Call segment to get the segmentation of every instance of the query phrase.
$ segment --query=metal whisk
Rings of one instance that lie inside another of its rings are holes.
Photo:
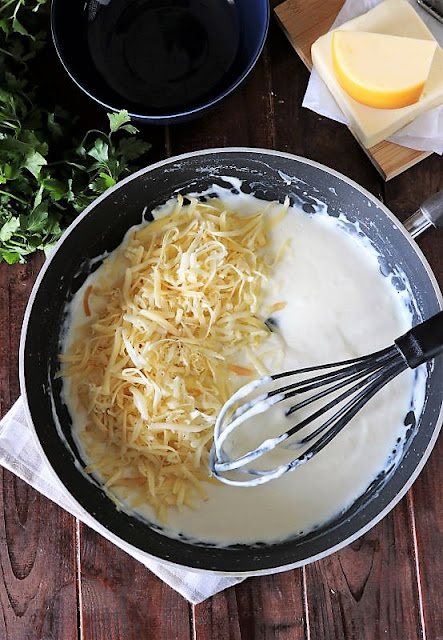
[[[223,406],[216,421],[213,446],[210,457],[210,465],[213,475],[223,483],[238,486],[255,486],[277,478],[310,460],[338,435],[363,406],[383,387],[408,367],[413,369],[443,352],[443,310],[426,321],[416,326],[395,341],[393,345],[375,353],[350,360],[266,376],[241,387]],[[283,402],[284,416],[292,419],[294,425],[276,437],[268,438],[257,446],[246,446],[245,453],[235,454],[236,440],[242,427],[253,435],[254,418]],[[297,457],[278,465],[260,469],[249,467],[250,463],[267,455],[283,443],[287,454],[295,448],[304,447],[303,452]],[[322,419],[321,424],[295,442],[285,442],[310,425]],[[286,406],[289,399],[304,395],[297,403]],[[306,415],[306,407],[312,408],[312,413]],[[289,383],[282,387],[278,386],[282,380]]]

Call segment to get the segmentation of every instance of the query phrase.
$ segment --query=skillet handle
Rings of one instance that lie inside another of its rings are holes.
[[[443,352],[443,310],[428,319],[417,325],[395,340],[395,344],[406,361],[409,367],[413,369],[434,357]]]
[[[414,239],[426,230],[432,226],[439,228],[443,228],[443,190],[440,190],[425,201],[414,214],[413,214],[405,221],[404,226]]]

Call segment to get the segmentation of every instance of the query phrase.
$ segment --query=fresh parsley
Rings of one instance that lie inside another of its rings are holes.
[[[88,204],[136,167],[134,163],[149,150],[151,145],[136,137],[138,130],[131,123],[127,111],[108,114],[109,127],[107,132],[94,129],[88,130],[80,139],[75,129],[75,116],[62,107],[49,110],[39,102],[38,86],[33,82],[32,66],[48,40],[48,0],[0,0],[0,259],[10,263],[23,262],[28,255],[38,250],[49,251],[59,238],[63,230]]]

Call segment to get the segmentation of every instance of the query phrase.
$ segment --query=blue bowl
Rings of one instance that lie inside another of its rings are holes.
[[[109,111],[127,109],[132,118],[149,123],[165,124],[187,120],[201,115],[237,88],[252,69],[263,48],[270,19],[269,0],[86,0],[53,0],[51,8],[51,26],[55,48],[64,67],[76,84],[89,96]]]

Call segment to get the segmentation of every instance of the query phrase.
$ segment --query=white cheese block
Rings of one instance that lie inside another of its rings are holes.
[[[409,106],[395,109],[378,109],[361,104],[348,95],[340,85],[334,71],[332,59],[332,42],[333,32],[329,32],[317,40],[312,47],[312,58],[315,67],[348,120],[351,128],[363,145],[368,148],[380,142],[411,122],[423,112],[443,104],[443,50],[437,46],[427,81],[419,101]],[[435,41],[432,34],[409,3],[405,0],[385,0],[375,8],[363,15],[340,26],[337,30],[361,31]]]

